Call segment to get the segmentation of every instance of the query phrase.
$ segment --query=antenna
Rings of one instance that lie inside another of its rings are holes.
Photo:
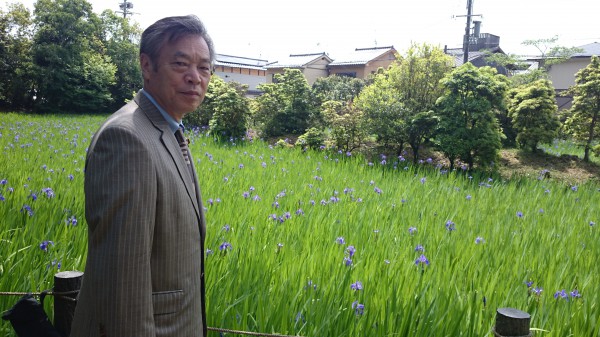
[[[129,1],[125,0],[122,1],[124,2],[120,3],[119,4],[119,9],[120,7],[121,11],[116,11],[116,13],[121,13],[123,14],[123,18],[127,18],[128,15],[138,14],[131,11],[131,10],[133,7],[133,3]]]

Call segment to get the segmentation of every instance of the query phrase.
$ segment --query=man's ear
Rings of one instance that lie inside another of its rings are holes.
[[[153,72],[153,64],[150,58],[147,54],[141,52],[140,57],[140,64],[143,78],[145,80],[149,78],[151,72]]]

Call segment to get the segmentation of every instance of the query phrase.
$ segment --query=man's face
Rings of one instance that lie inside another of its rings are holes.
[[[145,54],[141,54],[140,59],[144,82],[144,88],[157,102],[168,113],[178,121],[182,119],[184,115],[195,110],[204,99],[211,75],[210,52],[207,44],[202,37],[195,35],[188,35],[180,38],[176,41],[164,44],[160,52],[157,60],[152,60]]]

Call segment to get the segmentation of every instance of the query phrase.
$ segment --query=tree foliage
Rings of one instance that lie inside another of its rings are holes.
[[[364,89],[357,102],[357,106],[364,111],[368,129],[377,136],[378,140],[386,147],[393,149],[398,153],[402,151],[404,144],[408,143],[412,148],[415,162],[417,160],[420,146],[424,141],[432,135],[436,120],[431,113],[435,107],[435,102],[443,92],[443,88],[439,81],[450,72],[453,60],[440,49],[426,44],[419,45],[413,44],[405,56],[400,57],[397,63],[392,64],[385,72],[376,76],[373,84]]]
[[[268,137],[275,137],[289,134],[294,135],[301,135],[309,126],[309,121],[314,111],[314,107],[312,103],[310,88],[307,81],[301,71],[297,69],[285,69],[284,74],[275,74],[273,83],[260,84],[257,88],[265,93],[254,100],[253,109],[256,124],[261,126],[263,136]]]
[[[110,61],[116,66],[114,85],[110,86],[111,99],[113,103],[113,110],[124,104],[127,100],[131,99],[133,93],[142,88],[143,84],[141,72],[139,64],[139,42],[142,31],[138,24],[133,24],[127,19],[117,15],[114,11],[106,10],[99,16],[102,24],[102,42],[105,48],[106,56],[110,57]]]
[[[405,122],[406,110],[396,89],[388,73],[383,73],[375,76],[373,84],[366,86],[356,100],[356,107],[364,113],[364,126],[368,133],[376,136],[376,141],[385,148],[396,152],[401,153],[407,139],[406,134]]]
[[[364,79],[362,79],[336,75],[318,78],[312,86],[312,94],[317,106],[318,106],[327,101],[337,101],[345,104],[353,101],[360,93],[366,84]]]
[[[583,160],[587,162],[590,158],[590,151],[593,147],[594,141],[597,141],[600,135],[600,60],[597,56],[593,56],[590,63],[587,67],[580,70],[576,75],[576,83],[574,87],[570,89],[574,96],[573,105],[568,118],[565,123],[565,127],[567,131],[584,149],[584,156]]]
[[[244,96],[247,89],[247,85],[242,85],[236,82],[226,82],[218,77],[214,76],[209,84],[212,88],[206,95],[210,102],[209,106],[201,106],[201,111],[205,111],[210,108],[212,108],[211,118],[209,122],[209,129],[210,133],[219,137],[234,138],[241,138],[245,136],[247,129],[250,112],[248,99]]]
[[[328,101],[322,104],[324,118],[331,131],[330,138],[336,148],[344,152],[350,152],[361,147],[365,142],[367,135],[363,126],[363,113],[351,104],[344,104],[339,101]]]
[[[245,96],[247,89],[247,85],[242,85],[236,82],[226,82],[217,76],[213,76],[209,83],[204,101],[194,113],[187,114],[184,118],[184,123],[192,126],[206,128],[213,135],[223,138],[240,138],[245,136],[247,130],[250,113],[250,102]]]
[[[322,107],[319,109],[315,109],[315,112],[311,119],[310,124],[315,127],[323,127],[324,122],[323,109],[323,103],[330,101],[335,101],[340,102],[343,104],[351,104],[360,93],[366,84],[366,81],[362,79],[336,75],[318,78],[312,86],[311,92],[315,107]]]
[[[501,140],[502,134],[497,120],[495,116],[495,111],[504,108],[504,101],[507,89],[507,81],[505,77],[497,74],[495,69],[489,67],[477,68],[470,63],[466,63],[455,70],[441,81],[445,88],[445,94],[437,101],[439,122],[436,137],[436,144],[439,150],[443,152],[450,162],[450,167],[454,168],[455,160],[459,159],[468,164],[470,170],[477,163],[485,168],[498,159],[498,152],[501,147]]]
[[[110,87],[115,81],[114,75],[116,68],[109,57],[103,54],[103,46],[101,42],[101,27],[99,18],[92,10],[92,5],[84,0],[38,0],[35,5],[34,13],[35,17],[34,22],[37,28],[34,38],[33,52],[36,71],[37,90],[36,94],[38,107],[48,110],[54,110],[70,112],[86,112],[104,108],[111,102]]]
[[[516,140],[522,148],[530,149],[533,152],[537,151],[537,145],[540,143],[549,143],[553,141],[557,134],[560,124],[556,114],[558,108],[555,99],[555,94],[554,89],[550,81],[546,80],[539,80],[531,84],[513,89],[509,93],[509,114],[512,120],[514,128],[517,132]]]
[[[112,10],[105,10],[100,17],[92,12],[92,5],[85,0],[38,0],[32,13],[22,4],[10,4],[7,11],[0,10],[0,74],[3,80],[0,84],[0,106],[8,109],[25,110],[34,108],[40,112],[76,112],[81,113],[98,111],[103,112],[114,110],[132,97],[142,86],[138,47],[141,30],[137,24],[131,24],[129,20],[116,15]]]
[[[33,35],[32,28],[32,17],[30,11],[21,3],[9,5],[6,13],[0,9],[0,79],[0,106],[7,108],[20,109],[26,109],[31,108],[31,102],[34,94],[33,89],[34,85],[33,78],[33,62],[31,54],[32,42]]]

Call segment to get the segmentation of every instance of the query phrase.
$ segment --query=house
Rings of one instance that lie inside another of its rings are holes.
[[[468,46],[468,62],[477,67],[490,66],[497,69],[498,74],[509,75],[509,69],[487,61],[486,56],[490,53],[494,54],[497,53],[505,54],[503,50],[500,47],[500,37],[489,33],[480,33],[481,25],[481,21],[474,21],[473,34],[469,35]],[[464,64],[464,47],[458,48],[450,48],[444,47],[444,53],[453,57],[454,57],[454,61],[455,67],[459,67]]]
[[[592,55],[600,55],[600,43],[595,42],[577,47],[582,51],[574,54],[567,60],[557,64],[551,65],[548,70],[548,74],[549,78],[552,82],[557,93],[557,103],[560,109],[569,109],[572,104],[572,97],[561,94],[575,84],[575,76],[578,71],[586,67],[590,64]]]
[[[328,66],[328,75],[335,75],[346,76],[365,79],[370,75],[375,73],[380,67],[385,69],[397,59],[397,52],[392,45],[387,47],[357,48],[352,52],[335,58]]]
[[[274,79],[274,74],[283,74],[285,69],[299,69],[304,75],[309,85],[311,85],[320,77],[328,77],[328,66],[333,60],[324,52],[320,53],[304,54],[292,54],[287,58],[281,61],[277,61],[266,65],[266,79],[267,83],[272,83]]]
[[[261,93],[257,88],[258,84],[266,83],[266,66],[268,62],[267,60],[258,59],[243,57],[221,54],[217,54],[213,68],[214,74],[222,79],[226,82],[230,82],[234,81],[248,86],[247,96],[257,96]]]
[[[510,71],[506,68],[487,61],[486,56],[490,53],[494,54],[497,53],[505,54],[503,50],[500,48],[499,43],[500,37],[492,34],[484,33],[483,34],[473,35],[470,38],[468,57],[468,62],[477,67],[491,66],[497,70],[499,74],[508,75]],[[464,52],[463,48],[450,48],[444,47],[444,53],[453,57],[455,67],[459,67],[464,64]]]

